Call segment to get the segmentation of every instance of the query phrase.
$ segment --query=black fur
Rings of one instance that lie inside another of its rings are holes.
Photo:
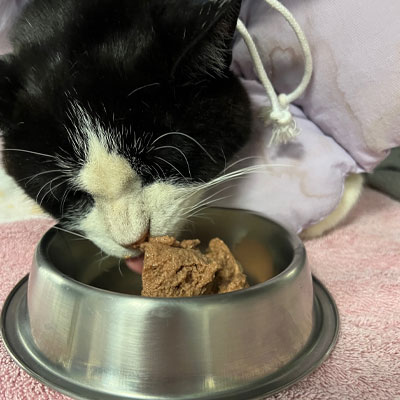
[[[117,131],[131,131],[125,138],[126,144],[122,150],[147,185],[156,179],[171,179],[186,182],[176,169],[189,181],[207,181],[219,174],[228,160],[242,147],[251,132],[249,101],[238,79],[230,72],[231,46],[241,1],[166,0],[33,0],[27,7],[16,25],[12,35],[14,54],[0,59],[0,127],[4,133],[4,148],[9,149],[20,149],[52,155],[59,154],[76,158],[67,134],[78,123],[71,112],[71,103],[77,103],[105,126]],[[5,150],[3,155],[6,169],[26,192],[56,218],[60,218],[60,200],[68,188],[68,181],[54,189],[54,194],[43,197],[47,188],[38,193],[45,183],[58,176],[58,172],[40,175],[29,181],[32,175],[59,168],[52,158],[29,153]],[[167,132],[182,132],[194,138],[206,149],[212,159],[193,141],[183,136],[171,135],[159,140],[156,144],[175,146],[185,153],[190,165],[191,178],[185,160],[179,152],[169,149],[154,151],[134,152],[134,136],[155,139]],[[67,207],[73,207],[78,200],[91,201],[86,193],[70,191],[65,203]],[[161,162],[163,171],[155,178],[155,155],[163,158],[177,168]]]

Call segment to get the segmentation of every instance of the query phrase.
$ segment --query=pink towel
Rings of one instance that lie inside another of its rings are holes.
[[[336,300],[341,316],[341,334],[337,345],[332,355],[319,369],[302,381],[272,398],[277,399],[332,399],[345,400],[354,399],[367,400],[400,399],[400,204],[372,190],[366,190],[360,202],[345,225],[325,237],[307,243],[308,256],[314,272],[330,290]],[[51,224],[50,220],[32,220],[24,222],[0,225],[0,307],[12,288],[29,270],[35,244]],[[68,399],[31,378],[12,361],[1,342],[0,347],[0,399],[30,399],[35,400]]]

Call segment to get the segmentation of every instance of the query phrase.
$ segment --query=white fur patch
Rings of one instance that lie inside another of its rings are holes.
[[[137,251],[129,250],[124,247],[137,241],[149,229],[152,236],[156,236],[169,234],[176,235],[184,222],[187,211],[198,199],[199,195],[192,187],[157,181],[151,185],[143,186],[140,177],[134,170],[128,160],[120,154],[115,134],[111,137],[109,132],[103,130],[99,124],[93,122],[79,107],[80,119],[79,134],[72,138],[77,152],[81,159],[81,168],[77,177],[74,181],[75,186],[91,195],[94,200],[94,207],[85,215],[74,215],[75,223],[71,224],[70,228],[80,230],[99,247],[108,254],[119,257],[137,255]]]
[[[86,161],[78,176],[78,185],[97,199],[113,201],[118,199],[131,192],[133,188],[139,189],[141,185],[140,179],[134,171],[127,160],[122,156],[114,152],[109,152],[96,136],[90,136],[88,143],[88,152]]]

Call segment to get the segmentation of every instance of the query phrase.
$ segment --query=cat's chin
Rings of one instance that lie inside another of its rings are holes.
[[[143,263],[144,257],[142,253],[140,256],[127,258],[125,261],[127,267],[131,270],[139,274],[142,274],[143,268]]]

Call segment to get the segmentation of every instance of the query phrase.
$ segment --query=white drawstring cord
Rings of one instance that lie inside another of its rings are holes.
[[[272,84],[268,77],[256,46],[251,36],[240,18],[237,23],[237,29],[243,38],[253,60],[257,74],[266,91],[271,103],[271,109],[269,113],[269,119],[273,124],[272,135],[269,146],[280,143],[286,143],[298,135],[299,131],[289,109],[289,104],[302,95],[306,89],[311,79],[313,66],[312,63],[312,56],[308,42],[301,28],[289,10],[276,0],[265,0],[269,5],[283,15],[286,20],[295,32],[302,49],[305,61],[305,67],[302,80],[297,88],[292,92],[288,94],[281,94],[277,96]]]

